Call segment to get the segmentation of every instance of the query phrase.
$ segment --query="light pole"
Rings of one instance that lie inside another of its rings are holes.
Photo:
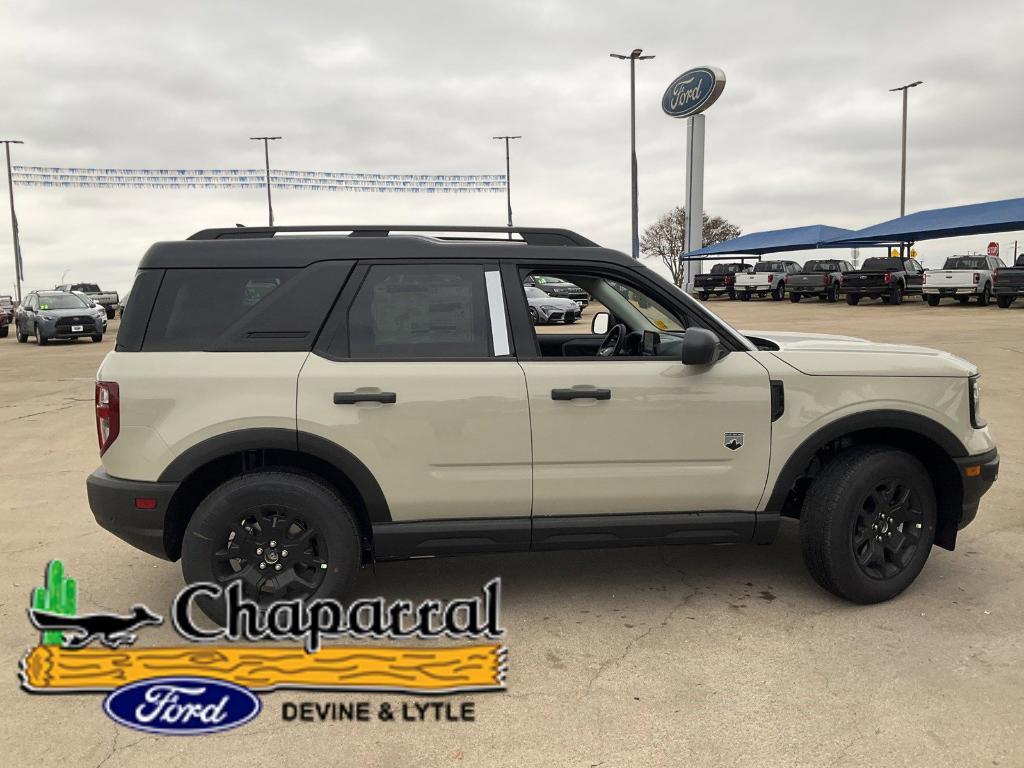
[[[495,140],[503,140],[505,144],[506,164],[506,180],[507,202],[507,226],[511,229],[513,225],[512,209],[511,204],[510,158],[509,141],[522,138],[521,135],[512,136],[508,135],[503,136],[497,136],[491,137]],[[512,234],[510,230],[509,240]]]
[[[902,91],[902,108],[901,173],[900,210],[900,217],[905,216],[906,167],[907,123],[907,114],[908,100],[907,93],[908,89],[921,85],[924,81],[916,81],[906,85],[891,89],[890,92]]]
[[[269,226],[274,227],[274,221],[271,197],[271,182],[269,156],[269,141],[278,140],[283,137],[278,136],[264,136],[260,137],[250,137],[251,140],[264,142],[265,156],[267,201],[268,205],[268,214]]]
[[[653,55],[642,56],[642,49],[637,48],[627,55],[623,55],[612,53],[610,57],[622,60],[630,60],[630,104],[631,138],[631,199],[632,221],[632,257],[639,260],[638,174],[636,152],[635,66],[636,61],[654,59]]]
[[[21,285],[23,278],[23,267],[21,255],[19,234],[17,220],[15,212],[13,187],[10,144],[23,144],[23,141],[11,139],[4,139],[0,141],[5,145],[6,166],[8,179],[8,185],[14,253],[16,285],[16,296],[19,307],[22,299]]]

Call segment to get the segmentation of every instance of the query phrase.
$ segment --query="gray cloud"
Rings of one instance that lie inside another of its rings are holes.
[[[1019,136],[1024,114],[1019,85],[1024,79],[1021,14],[1017,3],[782,2],[718,3],[700,7],[664,0],[656,2],[210,3],[63,2],[6,4],[0,10],[6,42],[0,51],[0,134],[26,140],[14,153],[21,164],[123,167],[259,167],[260,150],[247,136],[272,132],[286,137],[272,149],[279,168],[395,172],[502,172],[503,154],[495,133],[523,133],[513,149],[513,202],[517,223],[573,227],[610,247],[629,248],[627,66],[606,54],[641,46],[658,57],[637,67],[641,221],[648,222],[683,199],[684,124],[660,113],[661,90],[683,69],[706,62],[722,67],[730,78],[723,97],[709,112],[705,207],[742,225],[745,231],[813,223],[860,227],[898,213],[899,97],[886,89],[919,78],[926,84],[912,91],[908,200],[909,209],[1021,196],[1024,165]],[[63,271],[125,289],[141,252],[154,240],[181,237],[206,226],[264,222],[263,196],[257,191],[221,192],[53,190],[18,188],[17,194],[29,288],[52,286]],[[410,196],[281,191],[274,198],[279,222],[504,223],[502,195]],[[988,237],[920,244],[927,261],[987,243]],[[0,214],[0,293],[12,282],[8,220]],[[1007,245],[1015,234],[993,237]]]

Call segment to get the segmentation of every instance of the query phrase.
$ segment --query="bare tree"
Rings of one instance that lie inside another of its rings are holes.
[[[677,206],[663,215],[653,224],[645,229],[641,238],[641,252],[644,257],[659,257],[670,271],[674,283],[678,286],[682,285],[685,274],[685,263],[682,259],[685,245],[686,213],[685,208]],[[711,245],[738,237],[741,233],[741,229],[719,216],[710,216],[704,212],[703,219],[702,248]]]

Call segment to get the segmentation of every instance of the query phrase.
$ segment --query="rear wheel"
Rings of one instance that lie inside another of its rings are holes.
[[[981,294],[978,296],[977,302],[979,306],[988,306],[990,302],[991,296],[991,290],[990,285],[986,283]]]
[[[751,296],[750,292],[743,292],[739,294],[739,297],[741,301],[749,301]]]
[[[709,297],[709,293],[705,291],[701,291],[699,294],[699,299],[702,301],[707,301]]]
[[[1009,308],[1013,301],[1013,296],[1000,295],[996,297],[997,306],[1000,308]],[[20,342],[20,335],[19,340]]]
[[[860,296],[856,294],[846,294],[846,303],[849,305],[857,305],[860,300]]]
[[[804,501],[800,522],[801,545],[804,562],[817,583],[834,594],[857,603],[877,603],[896,596],[912,583],[924,566],[934,540],[937,512],[934,490],[927,472],[918,460],[905,452],[883,446],[862,446],[845,451],[827,465],[811,486]]]
[[[727,291],[729,300],[734,300],[736,299],[736,295],[735,291],[731,289]]]
[[[903,298],[903,288],[898,284],[893,286],[891,294],[891,304],[898,305],[902,304]]]
[[[772,300],[777,301],[781,301],[785,296],[785,287],[783,283],[779,283],[776,288],[771,291]]]
[[[926,295],[925,298],[929,306],[935,307],[940,305],[940,297],[937,295]]]
[[[286,472],[260,471],[228,480],[203,500],[186,527],[182,548],[182,570],[186,582],[210,581],[224,587],[239,581],[244,596],[264,607],[274,600],[295,598],[305,601],[321,597],[342,597],[351,584],[360,566],[360,539],[355,520],[345,503],[328,487],[311,478]],[[222,625],[225,619],[224,599],[199,598],[197,602],[207,616]]]
[[[833,303],[837,302],[839,295],[839,290],[838,286],[833,285],[828,294],[827,298],[828,302]]]
[[[0,328],[0,338],[6,338],[9,333],[9,325],[5,325]]]
[[[16,326],[15,331],[16,329],[16,338],[18,343],[26,343],[28,340],[28,334],[22,333]]]
[[[92,342],[97,343],[102,342],[103,336],[102,334],[95,334],[91,336],[91,338]]]

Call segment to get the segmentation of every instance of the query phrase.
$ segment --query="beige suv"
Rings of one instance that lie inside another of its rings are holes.
[[[113,352],[101,363],[96,384],[96,419],[102,465],[88,480],[90,504],[99,524],[149,554],[181,562],[186,581],[242,582],[244,594],[259,601],[343,594],[360,566],[378,561],[469,553],[692,543],[770,543],[784,517],[798,519],[805,563],[823,588],[863,604],[896,596],[919,574],[933,544],[953,550],[958,530],[971,521],[998,471],[998,453],[980,412],[977,369],[946,352],[815,334],[754,334],[737,332],[683,292],[628,257],[565,230],[339,226],[206,230],[182,242],[155,243],[142,259]],[[523,282],[536,273],[572,282],[592,297],[581,327],[537,328],[531,322]],[[217,619],[221,612],[212,600],[204,608]]]

